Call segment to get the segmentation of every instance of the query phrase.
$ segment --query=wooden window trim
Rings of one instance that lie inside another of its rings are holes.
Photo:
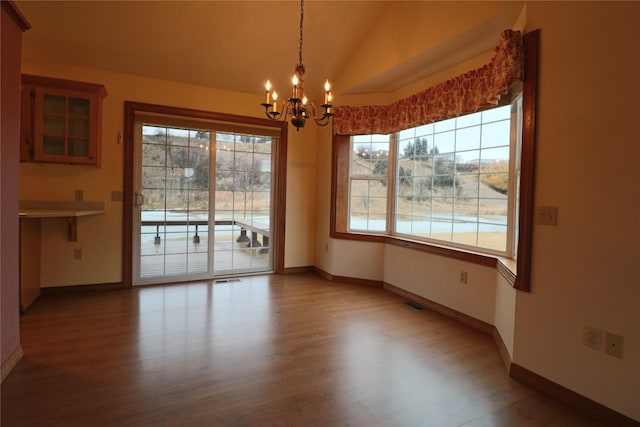
[[[134,150],[134,134],[136,113],[160,114],[176,116],[183,116],[198,119],[262,126],[280,129],[280,137],[276,160],[277,166],[274,189],[275,193],[274,244],[274,272],[280,274],[285,272],[284,261],[284,254],[286,207],[287,146],[288,122],[276,123],[266,119],[184,108],[125,101],[124,110],[124,132],[123,203],[123,237],[122,282],[124,288],[132,288],[133,261],[132,257],[133,241],[132,229],[133,225],[133,212],[134,196],[133,192]]]
[[[519,209],[519,224],[518,245],[514,271],[513,264],[495,256],[471,251],[393,236],[346,232],[348,220],[347,195],[342,193],[349,191],[344,184],[348,179],[349,135],[334,135],[332,143],[331,205],[330,226],[330,237],[338,239],[384,243],[495,268],[516,290],[530,291],[533,214],[535,141],[536,135],[535,128],[539,37],[539,29],[524,35],[523,117],[522,132],[521,175]]]
[[[533,209],[535,162],[536,118],[538,68],[539,29],[524,35],[524,68],[523,91],[523,113],[522,138],[520,196],[519,217],[519,233],[518,240],[516,276],[513,285],[517,290],[530,291],[531,262],[532,252]]]

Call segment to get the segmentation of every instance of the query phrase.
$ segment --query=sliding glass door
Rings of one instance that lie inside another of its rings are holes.
[[[134,285],[203,279],[256,272],[268,272],[273,270],[272,242],[273,196],[272,188],[273,148],[277,138],[264,132],[208,122],[188,121],[165,117],[150,117],[136,119],[134,157],[133,256],[132,269]]]

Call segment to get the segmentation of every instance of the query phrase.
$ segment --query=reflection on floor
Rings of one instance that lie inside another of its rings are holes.
[[[21,341],[25,356],[2,384],[1,426],[5,427],[24,426],[137,426],[348,426],[490,426],[494,427],[545,426],[593,427],[600,424],[509,377],[492,337],[429,310],[417,310],[405,304],[403,299],[382,289],[328,282],[312,274],[242,277],[240,281],[217,284],[210,281],[136,288],[123,291],[102,291],[42,296],[21,318]]]

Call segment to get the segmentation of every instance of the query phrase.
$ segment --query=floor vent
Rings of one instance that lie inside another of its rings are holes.
[[[422,306],[412,301],[405,301],[404,304],[416,310],[422,310],[425,308]]]
[[[241,282],[241,280],[236,278],[237,279],[223,279],[217,280],[213,283],[217,284],[228,283]]]

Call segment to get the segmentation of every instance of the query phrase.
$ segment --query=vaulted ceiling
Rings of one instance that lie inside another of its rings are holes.
[[[24,35],[23,57],[27,61],[44,61],[96,68],[248,93],[260,93],[267,78],[280,87],[287,87],[298,58],[300,3],[296,1],[15,1],[33,28]],[[336,92],[360,93],[389,91],[460,61],[490,50],[497,43],[497,36],[502,29],[513,27],[522,7],[520,2],[456,2],[336,1],[306,0],[304,8],[304,42],[303,61],[306,67],[306,87],[320,86],[326,77],[343,87],[335,87]]]

